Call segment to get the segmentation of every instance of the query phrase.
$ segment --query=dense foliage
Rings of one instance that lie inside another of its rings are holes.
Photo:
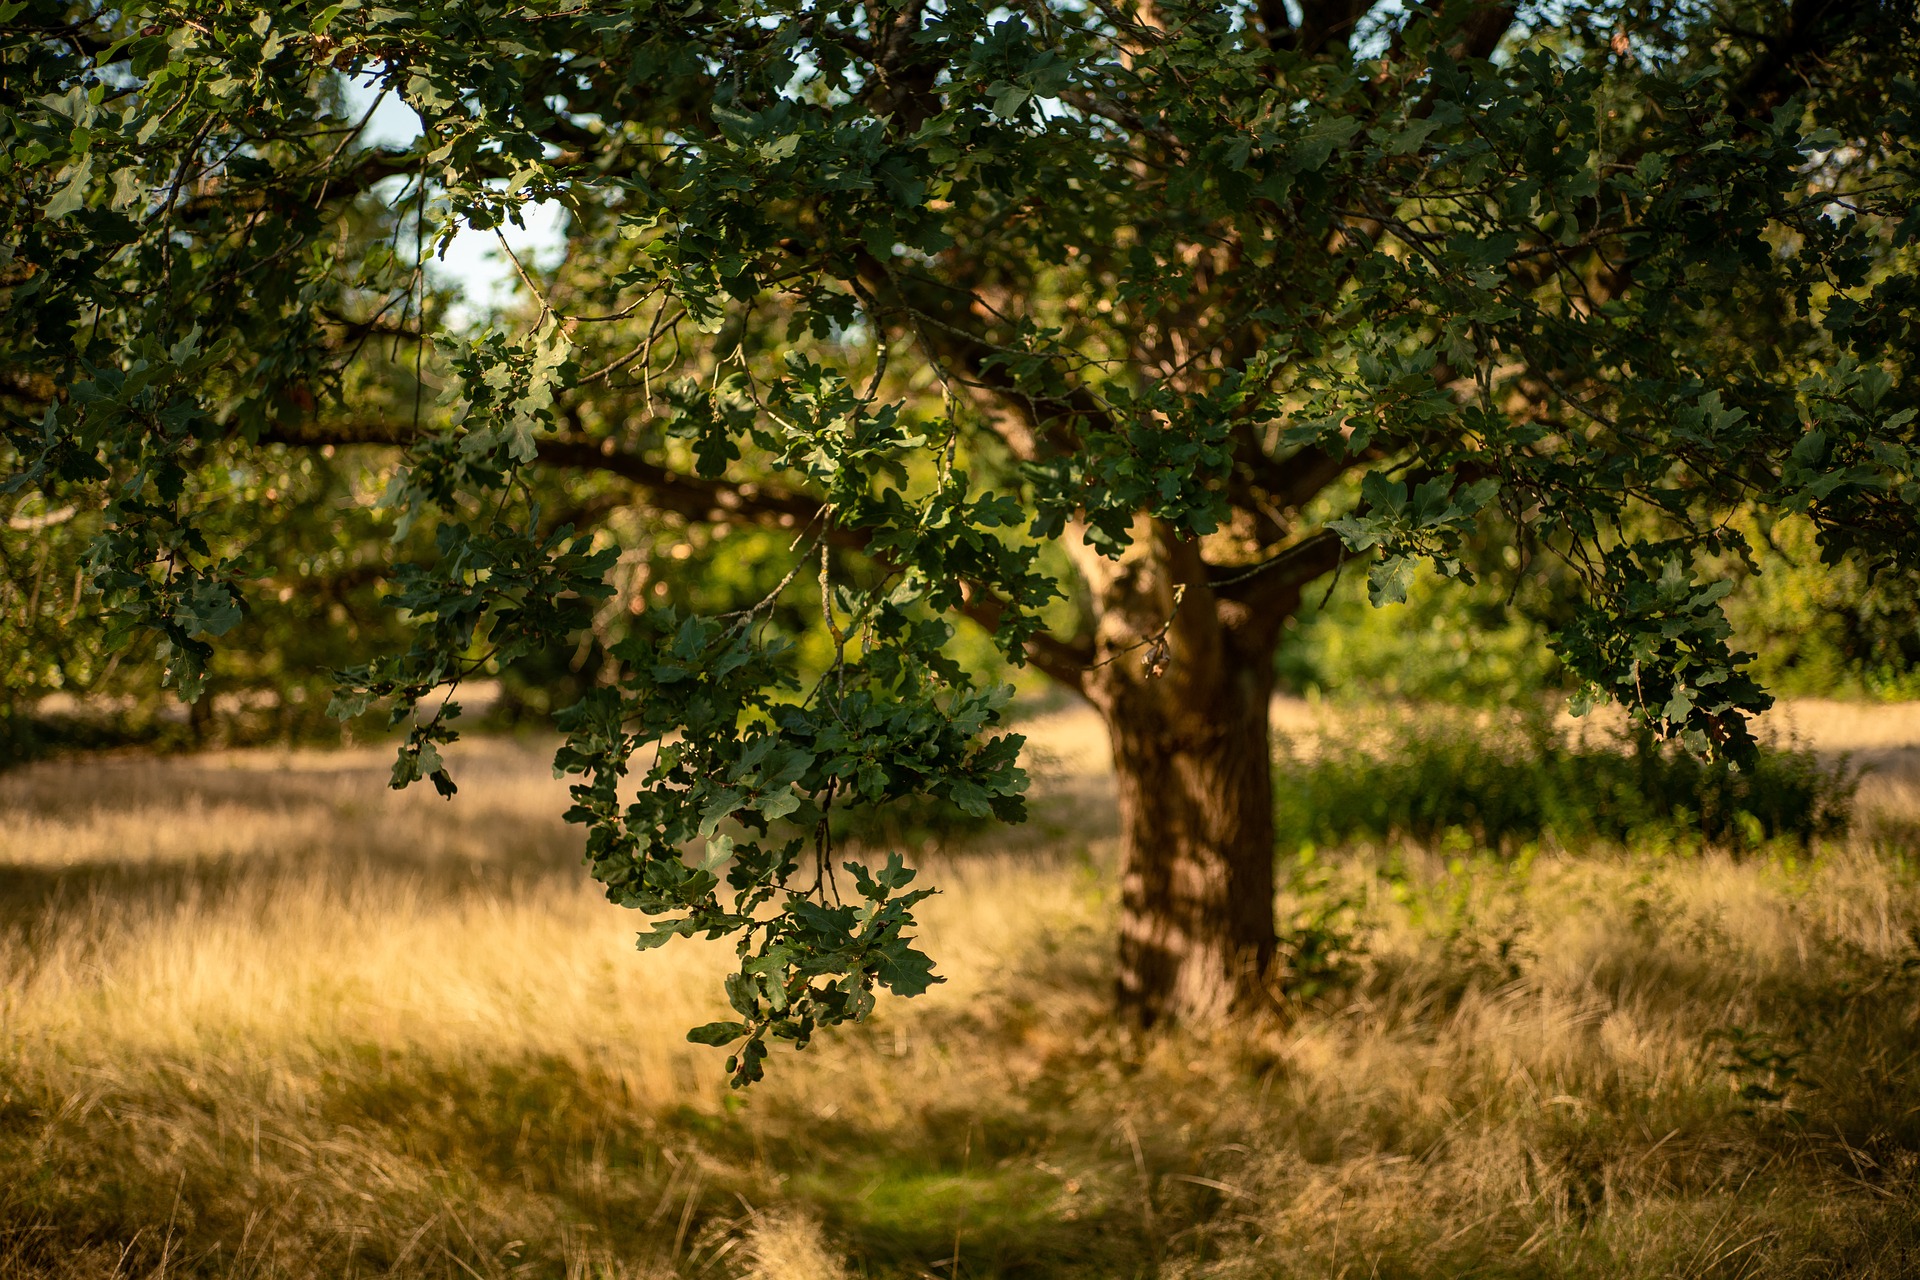
[[[1825,555],[1909,568],[1920,548],[1914,333],[1914,15],[1902,4],[1579,6],[1151,5],[619,0],[91,4],[5,0],[1,126],[0,387],[14,520],[86,511],[88,607],[112,619],[112,646],[153,643],[166,680],[197,700],[213,655],[300,561],[331,577],[374,564],[393,622],[372,626],[333,703],[343,717],[382,709],[405,734],[393,780],[455,788],[443,764],[463,680],[586,646],[591,687],[558,717],[590,862],[612,897],[658,918],[642,945],[698,934],[738,936],[737,1019],[698,1030],[755,1079],[770,1035],[796,1040],[936,979],[913,941],[909,868],[833,867],[830,811],[923,794],[1009,820],[1022,814],[1019,737],[996,730],[1004,699],[953,657],[953,613],[985,625],[1000,648],[1119,708],[1122,688],[1248,649],[1214,639],[1297,610],[1307,583],[1360,556],[1375,602],[1402,600],[1420,564],[1467,579],[1466,539],[1497,514],[1524,562],[1554,557],[1579,589],[1556,643],[1585,700],[1611,697],[1698,752],[1743,754],[1765,695],[1726,640],[1739,511],[1804,515]],[[461,329],[427,285],[425,261],[460,228],[497,229],[545,199],[567,208],[569,251],[559,272],[524,276],[528,313],[505,327]],[[763,538],[734,600],[657,605],[623,573],[622,508]],[[362,147],[344,78],[368,76],[419,114],[424,132],[405,148]],[[348,485],[353,524],[282,522],[284,493]],[[806,625],[829,637],[820,673],[802,685],[792,646]],[[368,446],[378,485],[320,450]],[[392,526],[384,554],[359,522]]]

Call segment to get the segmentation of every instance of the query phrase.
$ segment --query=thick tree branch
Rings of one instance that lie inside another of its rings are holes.
[[[1065,381],[1060,387],[1036,390],[1021,383],[998,357],[1025,354],[990,342],[974,309],[979,300],[969,288],[922,272],[899,272],[869,256],[862,261],[859,284],[879,310],[876,320],[930,348],[929,355],[1019,419],[1020,430],[1008,431],[1003,423],[998,433],[1019,458],[1030,460],[1045,451],[1064,452],[1078,448],[1078,437],[1071,424],[1075,420],[1113,426],[1098,398],[1084,386]]]
[[[1885,28],[1892,39],[1899,27],[1911,24],[1911,17],[1902,23],[1894,6],[1874,0],[1794,0],[1782,30],[1758,36],[1764,46],[1731,91],[1730,98],[1750,115],[1764,115],[1801,89],[1837,47],[1853,36]]]
[[[1229,493],[1236,506],[1269,516],[1284,534],[1292,525],[1284,518],[1287,512],[1298,510],[1349,471],[1376,456],[1372,451],[1353,456],[1309,445],[1282,459],[1272,458],[1247,431],[1235,456],[1235,476],[1229,483]]]
[[[870,57],[873,72],[867,97],[875,115],[891,119],[894,132],[901,137],[911,137],[927,119],[938,111],[940,104],[937,83],[940,60],[931,54],[931,47],[918,42],[925,8],[924,0],[911,0],[896,14],[887,14],[878,6],[869,6],[868,20],[876,32]]]
[[[1085,677],[1094,660],[1093,646],[1087,642],[1065,642],[1043,632],[1024,642],[1028,663],[1083,697],[1087,696]],[[991,633],[997,631],[1008,607],[1004,600],[981,584],[967,581],[961,583],[963,600],[959,611]]]
[[[413,423],[399,420],[358,419],[347,422],[311,422],[275,424],[263,430],[258,439],[259,443],[305,448],[343,447],[363,445],[402,447],[420,442],[426,436]]]
[[[645,489],[657,504],[690,520],[742,520],[788,527],[813,520],[820,512],[820,501],[789,490],[747,482],[733,483],[687,475],[661,466],[635,454],[617,451],[588,440],[546,439],[538,443],[538,460],[542,465],[601,472],[623,478]],[[865,543],[854,531],[843,531],[831,540],[851,545]]]
[[[1457,58],[1470,59],[1489,58],[1512,25],[1516,15],[1516,6],[1503,0],[1475,4],[1463,20],[1451,45],[1451,50]]]
[[[537,443],[537,462],[544,466],[598,472],[619,477],[643,488],[660,508],[690,520],[743,521],[787,527],[813,520],[819,513],[820,501],[779,487],[690,476],[598,442],[583,439],[547,438]],[[407,422],[374,420],[339,423],[319,423],[277,426],[262,434],[259,442],[309,448],[366,445],[402,447],[421,442],[425,435]],[[865,545],[857,531],[840,531],[832,540],[847,545]]]
[[[1221,599],[1241,603],[1260,613],[1290,615],[1297,609],[1306,585],[1337,568],[1350,556],[1338,534],[1323,528],[1258,565],[1229,571],[1211,582],[1212,591]]]
[[[1301,0],[1302,22],[1293,33],[1293,46],[1302,53],[1317,54],[1332,49],[1345,49],[1355,27],[1373,6],[1375,0]]]

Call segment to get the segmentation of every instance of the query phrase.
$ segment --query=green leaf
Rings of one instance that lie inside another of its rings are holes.
[[[1391,555],[1383,558],[1370,569],[1368,577],[1370,602],[1376,607],[1406,602],[1408,589],[1417,568],[1416,563],[1408,556]]]
[[[933,974],[933,960],[913,947],[907,940],[896,939],[881,950],[876,972],[878,981],[899,995],[909,997],[923,994],[930,986],[945,981]]]
[[[1359,132],[1360,125],[1357,119],[1346,115],[1321,119],[1297,141],[1291,151],[1291,160],[1295,171],[1314,171],[1320,169],[1336,149],[1343,147]]]
[[[222,583],[203,579],[194,584],[175,614],[176,621],[188,634],[215,637],[224,635],[240,622],[243,615],[239,602],[229,587]]]
[[[58,220],[84,207],[86,197],[91,181],[93,156],[90,152],[64,171],[66,180],[42,208],[43,213],[49,220]]]
[[[1007,85],[990,91],[994,93],[992,108],[993,113],[1000,118],[1010,120],[1017,118],[1022,109],[1032,96],[1031,90],[1019,85]]]

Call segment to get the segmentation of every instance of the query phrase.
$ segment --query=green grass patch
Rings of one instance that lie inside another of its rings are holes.
[[[1510,851],[1550,841],[1567,848],[1606,844],[1654,848],[1712,847],[1747,851],[1782,839],[1808,847],[1815,839],[1843,834],[1851,819],[1858,774],[1845,761],[1829,762],[1799,744],[1765,744],[1752,768],[1700,761],[1671,745],[1598,730],[1570,736],[1545,716],[1493,720],[1443,712],[1364,715],[1284,758],[1277,779],[1279,848],[1407,838],[1431,845],[1452,841]]]

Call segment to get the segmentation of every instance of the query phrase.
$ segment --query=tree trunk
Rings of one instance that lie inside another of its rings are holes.
[[[1194,547],[1163,536],[1142,556],[1106,569],[1094,584],[1100,663],[1089,673],[1084,689],[1107,721],[1115,768],[1123,839],[1122,910],[1117,997],[1122,1011],[1143,1026],[1165,1021],[1214,1022],[1270,1002],[1267,983],[1275,952],[1273,814],[1269,710],[1280,617],[1261,616],[1212,595]]]
[[[1168,1018],[1191,1022],[1216,1021],[1267,1002],[1266,982],[1274,955],[1274,859],[1268,709],[1271,682],[1250,669],[1238,680],[1200,682],[1162,676],[1179,705],[1170,709],[1162,699],[1121,698],[1107,711],[1122,823],[1123,859],[1118,996],[1121,1008],[1146,1026]]]

